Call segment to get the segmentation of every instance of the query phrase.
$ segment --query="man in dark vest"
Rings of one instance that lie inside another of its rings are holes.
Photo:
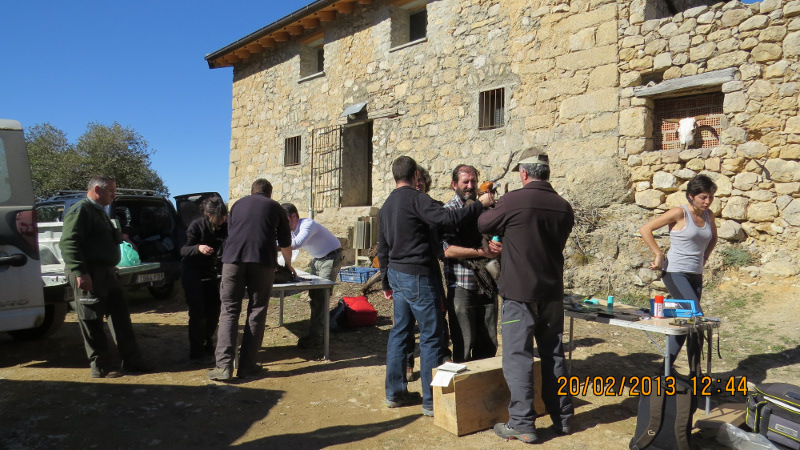
[[[123,372],[146,372],[151,370],[143,361],[134,334],[127,304],[124,298],[116,267],[120,260],[120,244],[122,240],[120,231],[114,227],[104,208],[112,203],[116,194],[116,181],[108,176],[96,175],[89,180],[87,196],[72,206],[65,215],[63,225],[60,246],[65,265],[65,270],[74,293],[73,308],[76,312],[87,355],[90,361],[92,378],[112,378],[121,376],[120,372],[113,370],[107,338],[103,326],[103,317],[108,316],[109,327],[121,355]]]

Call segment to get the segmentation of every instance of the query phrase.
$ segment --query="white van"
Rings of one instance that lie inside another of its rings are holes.
[[[37,239],[37,224],[28,154],[21,124],[17,121],[0,119],[0,331],[7,331],[13,336],[20,339],[34,339],[50,333],[63,322],[63,314],[58,318],[46,316]],[[44,323],[55,321],[60,323]]]

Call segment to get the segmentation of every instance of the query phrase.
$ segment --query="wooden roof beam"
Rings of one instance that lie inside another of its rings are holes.
[[[374,3],[374,0],[357,0],[357,3],[360,5],[370,5]]]
[[[304,28],[309,29],[314,29],[319,27],[320,25],[320,19],[315,17],[308,17],[300,20],[300,23]]]
[[[353,2],[340,1],[335,4],[334,7],[338,13],[343,14],[349,14],[354,12],[355,8],[355,3]]]
[[[273,33],[272,33],[271,37],[277,42],[284,42],[289,41],[290,37],[289,33],[285,31],[277,31]]]
[[[327,22],[334,21],[336,18],[336,11],[332,10],[321,10],[316,14],[320,21],[323,22]]]
[[[260,38],[257,42],[260,46],[266,49],[267,48],[271,48],[275,46],[276,44],[275,40],[271,37],[267,36],[267,37]]]
[[[286,27],[285,26],[286,31],[292,36],[299,36],[303,34],[305,30],[303,26],[299,24],[293,24]]]

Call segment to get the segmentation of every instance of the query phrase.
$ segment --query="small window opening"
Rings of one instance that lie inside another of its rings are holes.
[[[660,99],[656,99],[654,107],[654,150],[682,149],[677,130],[679,125],[677,121],[684,118],[696,118],[697,127],[693,145],[689,148],[708,148],[718,146],[724,118],[723,109],[724,94],[720,92]]]
[[[418,12],[410,14],[409,19],[409,43],[426,37],[427,19],[427,10],[424,9]]]
[[[296,136],[289,138],[285,139],[285,145],[284,166],[300,165],[301,138],[300,136]]]
[[[479,99],[479,129],[484,130],[498,128],[504,126],[505,122],[504,113],[504,88],[497,89],[481,92]]]

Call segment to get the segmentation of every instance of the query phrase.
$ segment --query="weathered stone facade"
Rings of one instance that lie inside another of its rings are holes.
[[[265,176],[275,185],[274,199],[294,202],[300,210],[310,211],[312,130],[342,123],[341,113],[347,106],[366,101],[367,112],[390,111],[371,118],[371,174],[371,205],[316,210],[314,216],[349,244],[355,219],[374,214],[394,187],[390,164],[398,156],[407,154],[429,169],[435,183],[431,195],[445,201],[450,198],[450,170],[460,162],[476,165],[485,179],[501,174],[509,153],[533,145],[546,148],[551,157],[554,187],[580,210],[600,211],[600,226],[581,236],[581,245],[570,244],[566,255],[591,254],[588,265],[571,265],[568,281],[573,287],[626,289],[629,285],[645,288],[654,280],[645,267],[650,255],[632,233],[651,216],[684,201],[683,186],[695,173],[708,173],[720,187],[713,207],[722,239],[740,242],[761,254],[764,264],[771,259],[784,261],[789,273],[800,271],[800,261],[791,254],[800,241],[800,102],[800,1],[765,0],[748,6],[739,2],[673,1],[680,11],[671,14],[661,0],[491,0],[439,0],[427,2],[427,38],[392,48],[393,22],[408,16],[390,2],[379,0],[324,24],[324,75],[300,78],[302,44],[295,39],[234,65],[230,199],[246,195],[254,178]],[[733,78],[715,89],[724,93],[725,126],[717,148],[653,152],[653,99],[635,93],[653,73],[665,81],[735,67]],[[480,92],[504,88],[505,124],[501,128],[478,130]],[[284,167],[284,139],[295,136],[302,137],[301,165]],[[515,173],[503,179],[513,190],[521,185]]]

